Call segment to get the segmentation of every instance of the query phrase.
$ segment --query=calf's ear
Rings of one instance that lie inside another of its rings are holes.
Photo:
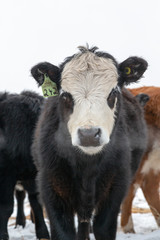
[[[31,74],[34,78],[40,87],[44,82],[45,76],[49,77],[52,82],[56,83],[58,89],[59,91],[60,85],[60,71],[58,67],[47,62],[44,62],[40,63],[31,68]]]
[[[149,95],[141,93],[141,94],[136,95],[135,97],[138,101],[143,108],[149,100],[150,99]]]
[[[120,86],[127,85],[131,83],[135,82],[140,79],[143,75],[143,74],[146,70],[148,66],[147,60],[146,62],[143,58],[135,57],[130,57],[124,61],[123,62],[119,64],[119,73],[120,75],[119,80],[119,84]]]

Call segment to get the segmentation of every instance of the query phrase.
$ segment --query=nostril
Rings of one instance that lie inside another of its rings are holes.
[[[100,138],[101,134],[101,132],[100,128],[98,128],[96,133],[95,134],[94,138],[95,137],[96,138]]]

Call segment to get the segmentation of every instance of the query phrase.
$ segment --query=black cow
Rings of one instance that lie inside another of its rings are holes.
[[[48,231],[44,221],[43,214],[41,206],[38,201],[38,193],[36,187],[35,176],[36,178],[37,171],[32,159],[31,154],[31,150],[30,148],[32,143],[33,133],[40,111],[42,103],[43,105],[44,98],[40,96],[33,92],[24,91],[20,94],[16,94],[2,93],[0,95],[0,240],[5,240],[9,238],[7,228],[8,219],[12,213],[13,209],[13,199],[15,186],[18,180],[20,181],[24,188],[28,193],[29,200],[33,211],[34,212],[36,232],[37,238],[41,239],[44,238],[48,239],[49,237]],[[25,220],[23,215],[21,219],[17,218],[16,224],[26,224],[21,221]],[[22,198],[25,196],[21,196]]]
[[[45,76],[49,76],[52,81],[56,80],[59,84],[57,86],[61,95],[48,98],[38,122],[35,132],[35,139],[33,145],[33,154],[36,164],[39,169],[38,180],[41,196],[46,208],[50,222],[52,240],[70,240],[74,239],[83,240],[89,239],[89,232],[91,219],[93,218],[93,232],[97,240],[114,240],[116,235],[117,219],[121,203],[125,195],[132,178],[139,165],[140,160],[146,147],[146,128],[143,116],[143,111],[137,99],[132,96],[123,86],[136,81],[142,76],[147,67],[147,62],[141,58],[135,57],[131,57],[120,64],[110,55],[106,53],[98,51],[96,47],[89,49],[84,47],[80,47],[80,52],[66,59],[58,68],[48,63],[41,63],[33,67],[31,71],[33,76],[40,85],[43,84]],[[78,216],[78,230],[77,237],[74,224],[74,213]]]

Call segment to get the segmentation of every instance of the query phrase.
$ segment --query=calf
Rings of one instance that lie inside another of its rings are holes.
[[[131,94],[136,95],[140,93],[144,93],[149,95],[150,99],[144,108],[145,118],[147,123],[148,133],[148,143],[146,151],[142,161],[133,181],[129,189],[128,195],[126,197],[122,205],[121,224],[124,232],[126,233],[131,232],[135,232],[131,215],[131,211],[132,203],[134,197],[137,189],[139,187],[141,188],[147,201],[154,216],[158,226],[160,226],[160,194],[159,190],[160,182],[160,107],[159,109],[160,103],[160,87],[140,87],[142,88],[130,89]]]
[[[38,194],[36,187],[35,176],[36,178],[37,171],[32,158],[30,149],[32,141],[33,133],[38,116],[39,115],[41,106],[43,102],[43,98],[33,92],[29,92],[25,91],[20,94],[16,94],[2,93],[0,95],[0,240],[5,240],[9,238],[7,228],[8,219],[12,213],[13,209],[13,199],[15,186],[18,180],[20,181],[24,188],[28,193],[29,200],[35,216],[36,235],[38,239],[46,238],[47,240],[49,237],[48,232],[44,220],[41,206],[37,200]],[[24,216],[20,215],[21,220],[17,217],[17,224],[21,224],[24,225]],[[22,201],[24,196],[22,194]],[[22,206],[19,207],[22,209]]]
[[[147,62],[141,58],[135,57],[131,57],[120,64],[110,55],[107,53],[97,51],[96,47],[89,49],[84,47],[80,47],[80,52],[66,59],[59,67],[46,63],[41,63],[33,67],[31,73],[38,83],[43,85],[47,77],[54,82],[54,77],[58,83],[57,87],[61,95],[48,98],[45,105],[37,125],[35,133],[35,138],[32,149],[35,162],[39,170],[38,181],[42,199],[45,205],[50,222],[51,234],[51,240],[70,240],[75,239],[84,240],[89,239],[89,228],[91,219],[93,218],[93,232],[97,240],[114,240],[116,236],[117,218],[121,204],[133,175],[138,167],[146,145],[146,131],[142,108],[139,103],[123,86],[132,82],[136,82],[143,74],[147,67]],[[74,214],[76,213],[78,217],[78,230],[77,237],[74,225]]]

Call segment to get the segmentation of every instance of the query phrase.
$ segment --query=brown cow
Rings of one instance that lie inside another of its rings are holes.
[[[142,88],[129,89],[133,95],[136,95],[142,93],[149,95],[150,99],[147,103],[144,108],[145,118],[147,123],[148,129],[148,143],[146,152],[143,158],[134,180],[131,185],[128,194],[123,202],[122,206],[121,219],[121,225],[125,233],[135,233],[134,229],[131,213],[132,202],[138,187],[141,187],[144,195],[154,216],[158,226],[160,226],[160,87],[140,87]]]

